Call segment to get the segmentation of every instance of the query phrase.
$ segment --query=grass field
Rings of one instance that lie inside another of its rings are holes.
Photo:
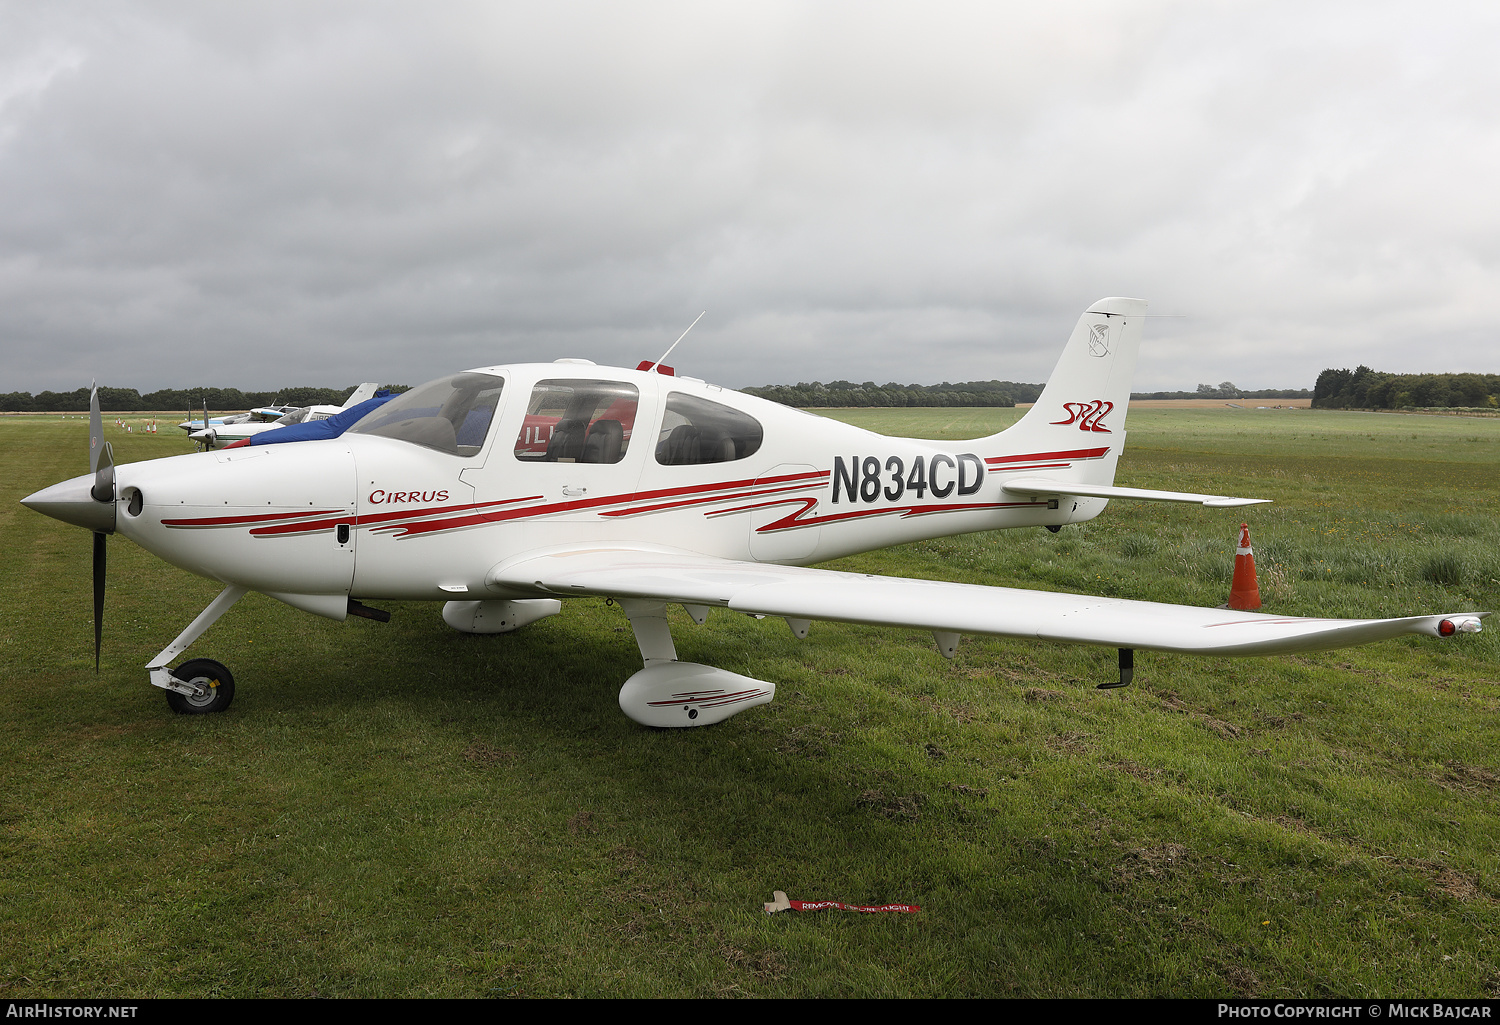
[[[88,535],[20,508],[16,499],[85,467],[86,423],[45,417],[0,419],[0,670],[0,996],[49,996],[1500,996],[1499,621],[1475,638],[1399,640],[1325,655],[1213,661],[1141,652],[1131,688],[1095,691],[1114,669],[1113,651],[970,637],[947,663],[926,635],[820,623],[800,642],[782,624],[715,612],[703,628],[673,612],[679,655],[778,683],[777,701],[703,731],[646,731],[620,714],[615,693],[640,659],[621,611],[589,599],[514,635],[481,638],[449,631],[433,605],[392,605],[393,622],[332,624],[256,595],[244,599],[189,652],[228,663],[239,682],[234,707],[220,716],[174,717],[141,668],[218,590],[112,537],[102,673],[93,673]],[[1293,614],[1386,615],[1500,608],[1500,424],[1493,420],[1300,411],[1134,410],[1118,484],[1270,497],[1276,504],[1239,510],[1115,503],[1091,524],[938,540],[841,561],[840,568],[1211,605],[1226,600],[1238,522],[1250,521],[1268,610]],[[1014,410],[854,410],[834,415],[884,432],[956,439],[991,432],[1017,416]],[[918,915],[762,913],[776,888],[797,899],[922,905]],[[110,436],[124,462],[184,450],[180,432]]]

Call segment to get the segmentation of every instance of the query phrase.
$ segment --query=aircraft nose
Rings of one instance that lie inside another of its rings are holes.
[[[109,533],[115,530],[115,505],[114,501],[100,502],[91,497],[91,489],[95,482],[95,474],[86,474],[51,486],[21,499],[21,503],[29,508],[64,522],[82,527],[91,531]]]

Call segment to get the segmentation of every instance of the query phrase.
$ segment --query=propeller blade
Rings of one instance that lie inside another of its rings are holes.
[[[102,636],[102,625],[105,589],[106,563],[106,534],[96,531],[93,535],[93,584],[94,630],[96,657],[96,675],[99,671]]]
[[[97,391],[97,383],[91,383],[90,407],[90,446],[89,450],[90,462],[90,473],[96,472],[98,467],[104,444],[100,406]]]
[[[102,503],[112,503],[115,496],[115,472],[111,445],[103,439],[102,418],[96,381],[91,385],[90,406],[90,472],[95,475],[95,482],[91,490],[91,497]]]
[[[103,446],[102,454],[98,457],[94,483],[90,491],[92,498],[102,503],[113,503],[115,496],[115,465],[113,460],[111,443],[106,442]]]
[[[115,468],[111,445],[103,439],[102,419],[96,381],[91,385],[90,406],[90,470],[96,478],[89,494],[95,501],[109,504],[109,530],[113,530],[115,487]],[[102,642],[102,627],[106,571],[106,531],[94,531],[93,536],[93,590],[96,675],[99,671]]]

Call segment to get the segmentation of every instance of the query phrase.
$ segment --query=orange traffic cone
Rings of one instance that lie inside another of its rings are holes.
[[[1234,572],[1228,607],[1237,610],[1253,610],[1261,607],[1254,560],[1247,524],[1242,523],[1240,540],[1236,552]]]

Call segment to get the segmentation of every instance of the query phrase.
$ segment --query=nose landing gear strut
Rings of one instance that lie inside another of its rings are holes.
[[[234,695],[234,680],[227,667],[210,659],[195,659],[184,663],[175,670],[168,670],[167,664],[197,639],[248,590],[244,586],[230,585],[166,648],[147,665],[152,685],[164,689],[169,706],[178,714],[205,714],[222,711],[228,707]]]

